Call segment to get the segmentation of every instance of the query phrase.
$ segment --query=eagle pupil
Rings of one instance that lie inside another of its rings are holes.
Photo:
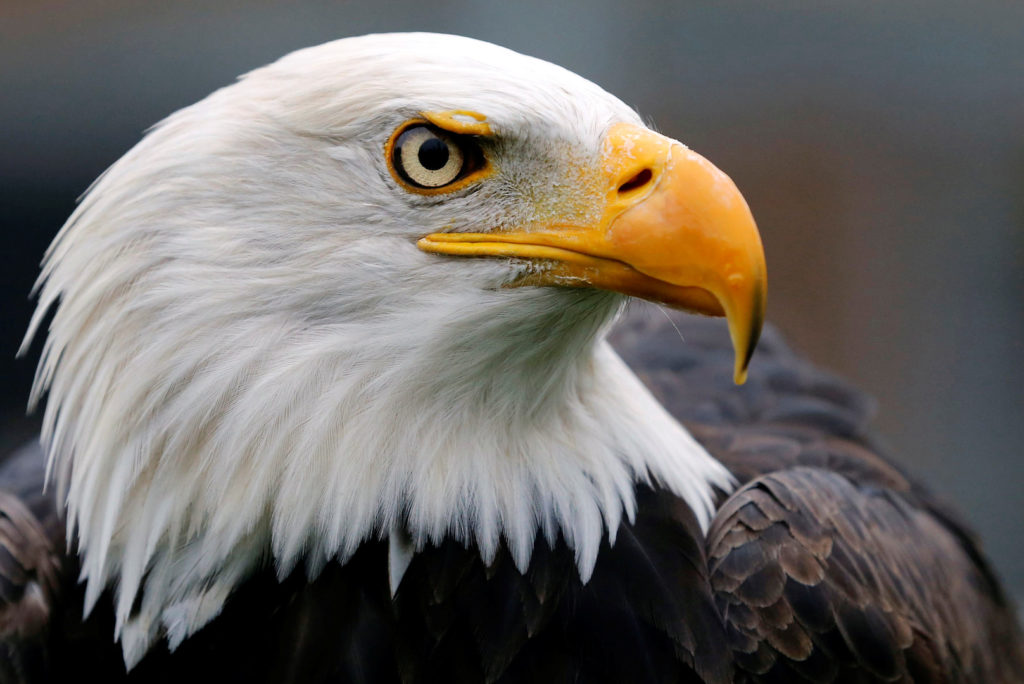
[[[428,170],[433,171],[439,170],[447,164],[450,154],[447,144],[442,140],[438,138],[432,138],[427,140],[419,147],[418,154],[418,160],[422,167]]]

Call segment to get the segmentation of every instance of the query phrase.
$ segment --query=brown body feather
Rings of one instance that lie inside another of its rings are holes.
[[[639,485],[637,520],[621,525],[615,545],[603,544],[591,582],[581,585],[568,547],[537,540],[528,573],[519,573],[505,549],[486,567],[476,550],[449,541],[415,555],[394,599],[388,587],[387,543],[366,543],[346,565],[330,565],[312,582],[299,570],[280,583],[270,569],[258,573],[232,596],[221,615],[172,653],[158,647],[126,675],[113,631],[109,596],[84,622],[75,556],[63,554],[64,532],[53,501],[41,492],[42,454],[29,446],[0,463],[0,682],[62,681],[86,669],[107,681],[428,682],[434,681],[499,682],[1013,682],[1024,669],[1020,636],[1014,615],[971,535],[949,512],[884,457],[866,430],[871,406],[863,396],[797,358],[769,330],[744,388],[731,386],[731,355],[724,330],[714,322],[676,318],[687,344],[667,322],[633,318],[616,333],[617,347],[665,404],[736,476],[742,486],[723,500],[706,540],[687,506],[667,492]]]
[[[866,396],[794,355],[771,328],[765,332],[747,385],[737,389],[728,383],[732,357],[722,342],[724,329],[717,321],[676,319],[687,344],[678,344],[678,332],[666,321],[638,322],[620,332],[620,348],[659,398],[738,479],[742,486],[721,503],[706,541],[711,582],[734,652],[738,681],[825,682],[1024,682],[1024,653],[1017,619],[972,534],[953,512],[887,459],[868,427],[874,406]]]

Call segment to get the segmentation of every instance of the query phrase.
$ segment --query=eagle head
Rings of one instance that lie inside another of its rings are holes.
[[[683,145],[646,129],[635,112],[607,92],[566,70],[483,42],[445,35],[395,34],[346,39],[295,52],[167,118],[95,182],[44,258],[38,309],[27,340],[53,308],[32,400],[49,391],[43,438],[87,582],[87,611],[107,587],[114,587],[118,635],[131,665],[160,637],[174,646],[217,614],[232,588],[262,562],[273,562],[283,576],[301,563],[312,576],[326,561],[344,561],[365,540],[392,537],[411,552],[449,536],[477,546],[485,561],[503,544],[524,571],[538,534],[567,542],[586,581],[604,534],[612,541],[621,520],[633,516],[635,482],[652,480],[680,495],[706,525],[714,487],[729,488],[730,476],[661,408],[603,339],[627,295],[728,318],[741,381],[760,328],[766,283],[761,243],[747,206],[729,178]]]

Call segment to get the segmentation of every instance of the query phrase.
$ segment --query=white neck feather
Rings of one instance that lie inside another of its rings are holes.
[[[653,398],[602,337],[620,301],[607,293],[532,289],[489,293],[490,306],[438,297],[403,311],[401,327],[386,315],[310,329],[264,319],[240,319],[226,329],[218,320],[164,346],[125,335],[104,341],[106,362],[143,354],[136,368],[150,368],[145,377],[123,376],[100,408],[86,396],[69,394],[55,382],[49,412],[81,403],[96,412],[69,471],[68,507],[79,536],[89,607],[115,577],[119,582],[116,614],[127,662],[134,663],[163,632],[173,647],[217,614],[232,589],[270,553],[282,577],[303,559],[311,576],[329,559],[345,560],[364,541],[403,526],[417,549],[448,536],[477,546],[486,561],[504,540],[519,568],[526,569],[537,532],[552,542],[560,534],[574,551],[582,580],[588,580],[604,533],[612,540],[623,516],[633,519],[635,483],[651,480],[683,497],[705,526],[712,513],[712,487],[729,488],[730,477]],[[117,371],[100,363],[91,372],[100,377]],[[141,610],[131,613],[141,589]]]

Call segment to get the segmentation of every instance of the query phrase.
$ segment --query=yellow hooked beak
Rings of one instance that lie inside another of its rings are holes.
[[[601,182],[606,184],[604,213],[594,225],[548,225],[521,232],[470,233],[435,233],[422,238],[417,245],[425,251],[453,255],[515,257],[540,261],[545,266],[516,281],[514,285],[550,285],[592,287],[610,290],[709,315],[726,316],[735,353],[734,381],[742,384],[763,323],[766,288],[766,266],[760,237],[748,206],[731,179],[705,159],[675,141],[635,125],[620,123],[610,129],[603,147]]]

